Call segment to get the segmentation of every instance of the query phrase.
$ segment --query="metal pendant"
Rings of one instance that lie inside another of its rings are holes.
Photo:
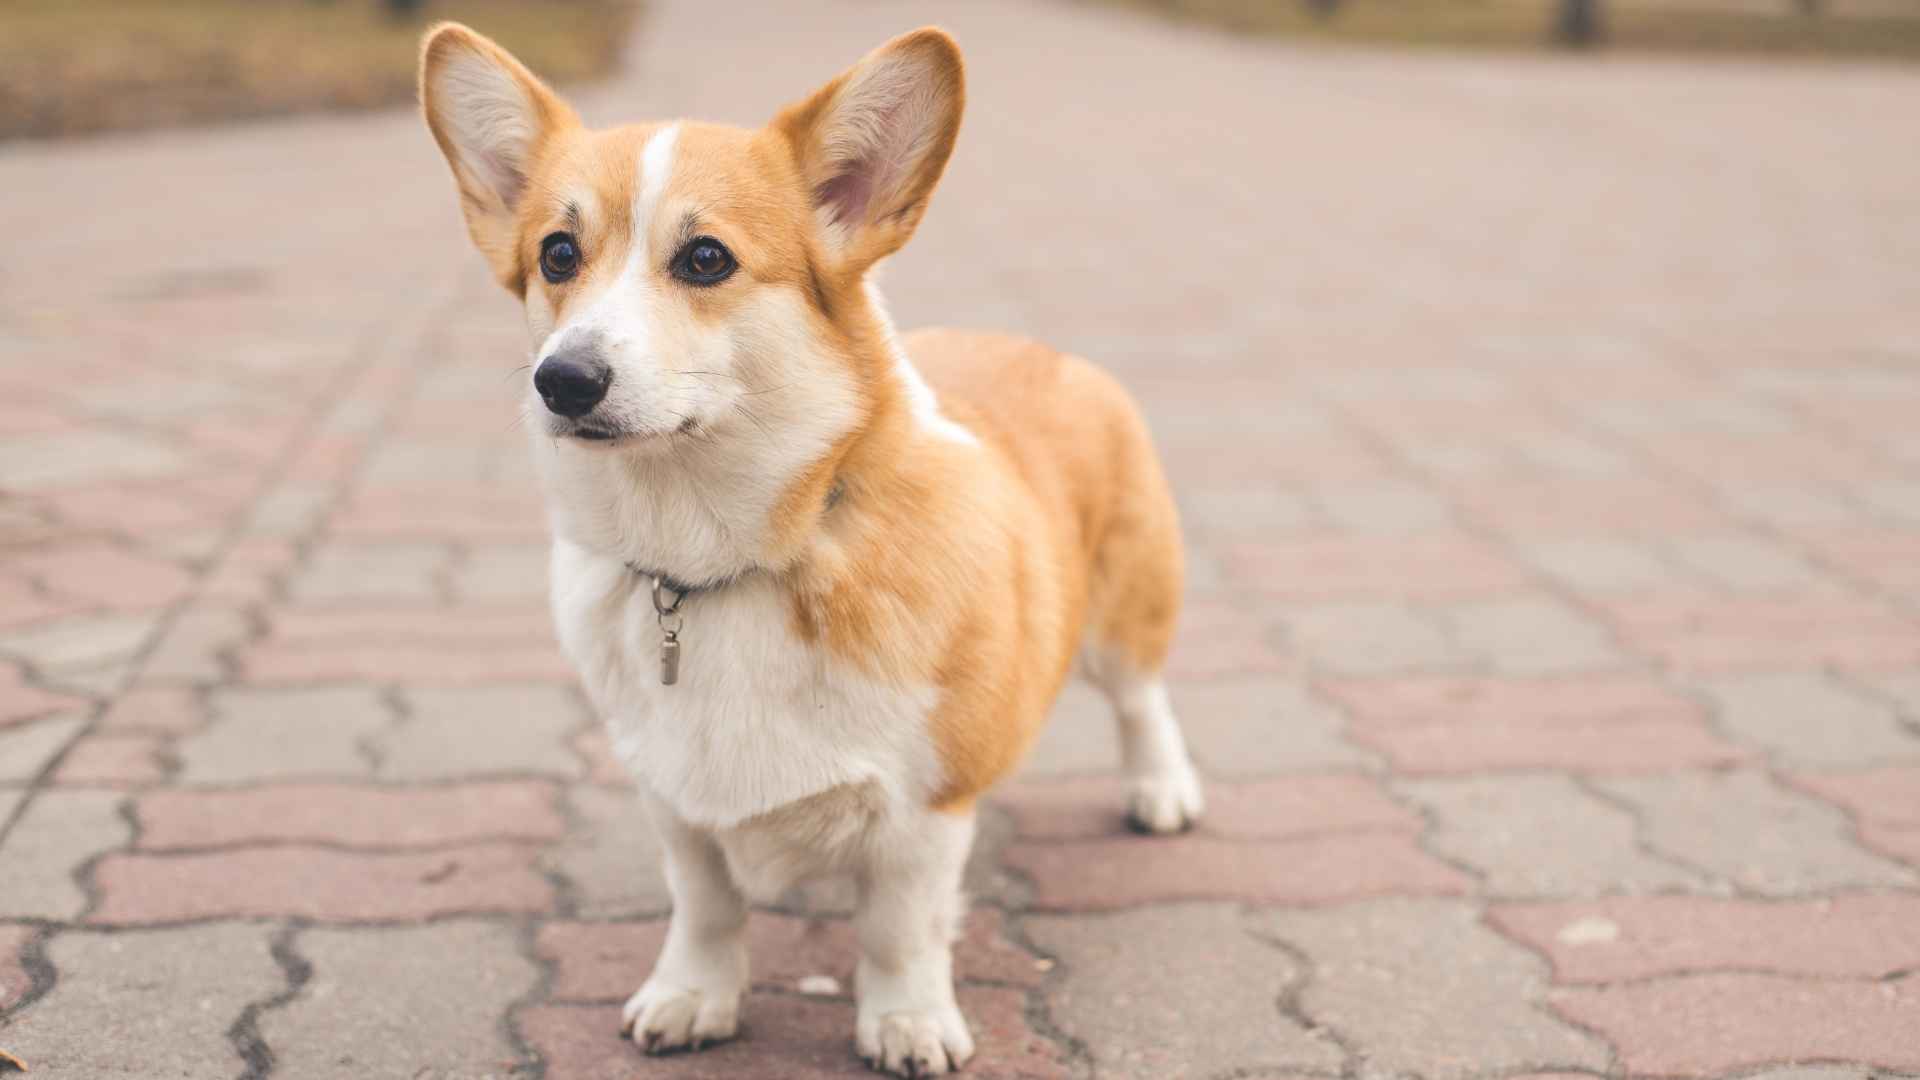
[[[677,682],[680,654],[680,645],[675,634],[669,633],[662,642],[660,658],[661,681],[663,685],[673,685]]]

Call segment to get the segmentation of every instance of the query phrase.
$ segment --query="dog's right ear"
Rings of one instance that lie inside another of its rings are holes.
[[[470,235],[503,284],[516,293],[524,291],[526,274],[517,240],[517,210],[536,162],[555,134],[580,124],[572,109],[502,47],[458,23],[440,23],[427,33],[422,46],[419,77],[421,102],[427,124],[454,173]]]

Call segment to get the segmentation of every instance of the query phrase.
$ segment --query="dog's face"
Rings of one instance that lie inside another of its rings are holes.
[[[680,434],[704,438],[769,437],[766,418],[791,409],[859,413],[861,336],[871,332],[864,273],[909,238],[951,151],[962,106],[959,52],[943,32],[925,29],[894,40],[758,131],[681,121],[590,132],[569,107],[498,46],[462,26],[443,25],[429,35],[422,55],[422,99],[427,121],[453,169],[471,235],[503,284],[522,297],[535,346],[526,403],[535,428],[577,452],[654,453]],[[784,408],[756,399],[776,392]]]

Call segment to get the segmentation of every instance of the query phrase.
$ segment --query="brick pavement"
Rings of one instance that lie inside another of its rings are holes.
[[[887,275],[899,320],[1017,327],[1102,359],[1142,396],[1180,489],[1196,565],[1174,688],[1214,801],[1205,827],[1174,840],[1123,834],[1108,721],[1084,691],[1070,691],[1028,766],[989,809],[969,881],[977,900],[957,962],[987,1077],[1679,1076],[1833,1080],[1920,1072],[1920,326],[1920,158],[1886,126],[1920,106],[1920,77],[1891,68],[1307,52],[1173,27],[1100,7],[982,4],[943,14],[971,53],[971,110],[958,158],[918,241]],[[521,334],[460,232],[442,166],[413,117],[400,112],[0,149],[0,232],[8,237],[0,345],[0,1044],[47,1077],[818,1077],[855,1075],[844,893],[813,887],[757,917],[749,1039],[699,1056],[646,1061],[615,1037],[617,1004],[644,974],[668,905],[649,837],[545,626],[542,521],[511,414]],[[658,0],[621,78],[584,96],[588,115],[758,118],[928,9],[845,4],[759,12],[749,39],[698,5]]]

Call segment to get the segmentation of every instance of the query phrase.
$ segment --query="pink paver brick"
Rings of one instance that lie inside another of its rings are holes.
[[[35,931],[34,927],[21,924],[0,924],[0,1013],[24,997],[31,986],[31,979],[24,964],[23,953]]]
[[[65,547],[19,558],[15,564],[17,571],[34,577],[53,593],[116,608],[144,608],[167,604],[184,594],[193,582],[191,573],[177,565],[156,557],[134,554],[116,547],[103,544]]]
[[[1890,765],[1863,770],[1795,773],[1788,778],[1794,785],[1847,809],[1862,822],[1920,828],[1920,765]]]
[[[667,921],[657,919],[638,922],[551,922],[540,929],[537,946],[541,955],[554,964],[553,999],[558,1001],[579,1002],[625,1001],[650,971],[664,939]],[[807,918],[757,911],[749,918],[747,938],[755,986],[792,991],[805,976],[825,974],[836,978],[844,994],[852,994],[857,944],[850,922],[840,918]],[[1000,912],[979,907],[969,913],[955,949],[955,978],[961,980],[1035,987],[1043,980],[1046,968],[1037,957],[1006,939]]]
[[[1703,500],[1670,486],[1637,479],[1624,481],[1609,479],[1583,480],[1558,476],[1548,481],[1533,480],[1469,485],[1454,494],[1467,513],[1500,532],[1526,536],[1659,535],[1724,529],[1726,522]]]
[[[331,533],[344,539],[454,537],[470,542],[505,540],[546,540],[548,533],[545,511],[532,491],[513,497],[440,488],[416,490],[388,489],[363,493],[331,522]]]
[[[1244,782],[1213,781],[1205,787],[1206,812],[1199,827],[1202,832],[1240,839],[1278,839],[1327,832],[1373,829],[1418,833],[1423,826],[1417,815],[1392,800],[1373,778],[1351,773],[1305,773]],[[1019,781],[997,790],[991,798],[1011,812],[1017,835],[1026,839],[1081,839],[1125,834],[1125,780],[1110,776],[1077,776],[1057,779]]]
[[[97,726],[100,732],[141,732],[171,735],[187,734],[202,728],[206,722],[205,711],[194,690],[183,687],[140,687],[123,694],[108,707]]]
[[[1158,838],[1120,837],[1068,842],[1015,842],[1006,849],[1004,862],[1034,879],[1036,907],[1052,910],[1106,910],[1148,903],[1193,899],[1235,899],[1253,903],[1321,904],[1386,894],[1458,894],[1472,887],[1470,878],[1421,851],[1412,837],[1399,833],[1363,832],[1259,843],[1227,840],[1200,834]]]
[[[1920,987],[1912,981],[1829,981],[1765,974],[1702,974],[1601,988],[1558,991],[1550,997],[1553,1008],[1565,1017],[1600,1033],[1615,1046],[1621,1067],[1632,1073],[1702,1077],[1720,1076],[1774,1061],[1847,1061],[1889,1069],[1920,1070]]]
[[[26,684],[23,673],[14,665],[0,662],[0,728],[33,719],[61,709],[84,704],[84,699],[43,690]]]
[[[1416,775],[1440,775],[1511,769],[1556,769],[1594,773],[1615,773],[1729,765],[1752,758],[1754,751],[1726,742],[1703,725],[1628,722],[1589,726],[1548,726],[1514,720],[1506,723],[1481,723],[1463,727],[1440,724],[1355,729],[1352,739],[1385,755],[1399,772]]]
[[[1880,671],[1920,666],[1920,627],[1887,605],[1875,601],[1825,597],[1803,599],[1652,597],[1599,601],[1622,641],[1683,671],[1708,672],[1806,668],[1829,665],[1843,670]]]
[[[71,598],[50,596],[24,579],[0,577],[0,627],[24,626],[38,621],[81,611],[90,605]]]
[[[1496,928],[1548,955],[1558,982],[1597,983],[1712,970],[1760,970],[1783,974],[1877,978],[1920,965],[1920,894],[1890,893],[1851,893],[1805,901],[1768,902],[1693,896],[1650,896],[1495,906],[1487,917]]]
[[[163,759],[164,742],[151,734],[102,732],[89,735],[74,745],[62,760],[54,778],[56,784],[71,786],[133,787],[160,782],[167,777],[167,769]]]
[[[1222,554],[1231,577],[1268,596],[1302,599],[1434,599],[1484,595],[1525,587],[1530,581],[1525,569],[1476,540],[1453,536],[1375,537],[1342,535],[1337,537],[1259,544],[1244,543],[1227,546]]]
[[[243,680],[260,686],[336,682],[409,682],[440,686],[462,686],[539,681],[569,682],[574,676],[555,647],[463,647],[441,650],[418,645],[386,645],[298,646],[270,643],[243,649],[239,657]]]
[[[544,605],[476,606],[282,608],[268,618],[268,638],[276,643],[340,645],[373,641],[396,644],[414,643],[506,646],[553,640],[552,619]]]
[[[1417,724],[1441,722],[1466,724],[1524,719],[1552,725],[1635,721],[1686,722],[1704,718],[1698,704],[1648,677],[1606,675],[1602,676],[1492,678],[1428,676],[1364,680],[1340,680],[1324,682],[1323,689],[1350,712],[1356,724]]]
[[[364,848],[411,848],[463,844],[492,839],[553,840],[564,834],[565,826],[550,785],[520,780],[425,787],[379,787],[345,784],[289,784],[233,790],[169,790],[150,793],[136,802],[136,817],[142,828],[142,848],[153,850],[259,843],[312,842]]]
[[[1385,754],[1398,770],[1413,774],[1454,774],[1493,769],[1562,769],[1586,772],[1625,772],[1734,763],[1751,757],[1754,751],[1725,741],[1709,728],[1697,704],[1652,680],[1636,676],[1599,676],[1510,678],[1422,677],[1327,682],[1323,689],[1352,715],[1352,740]]]
[[[539,1006],[520,1011],[515,1025],[546,1062],[548,1080],[714,1080],[772,1076],[784,1080],[838,1080],[866,1074],[853,1047],[853,1006],[850,1002],[782,994],[755,993],[742,1006],[742,1038],[695,1053],[647,1059],[631,1041],[620,1037],[618,1006]],[[982,1080],[1060,1080],[1073,1075],[1063,1049],[1031,1029],[1026,1019],[1026,997],[1020,991],[994,987],[962,987],[958,996],[977,1043],[977,1056],[961,1075]]]
[[[514,845],[490,844],[419,853],[346,853],[322,848],[283,847],[200,854],[108,854],[95,868],[100,902],[88,922],[111,925],[154,924],[213,918],[287,916],[334,922],[418,919],[456,913],[544,911],[554,902],[551,886],[532,866],[532,851]]]

